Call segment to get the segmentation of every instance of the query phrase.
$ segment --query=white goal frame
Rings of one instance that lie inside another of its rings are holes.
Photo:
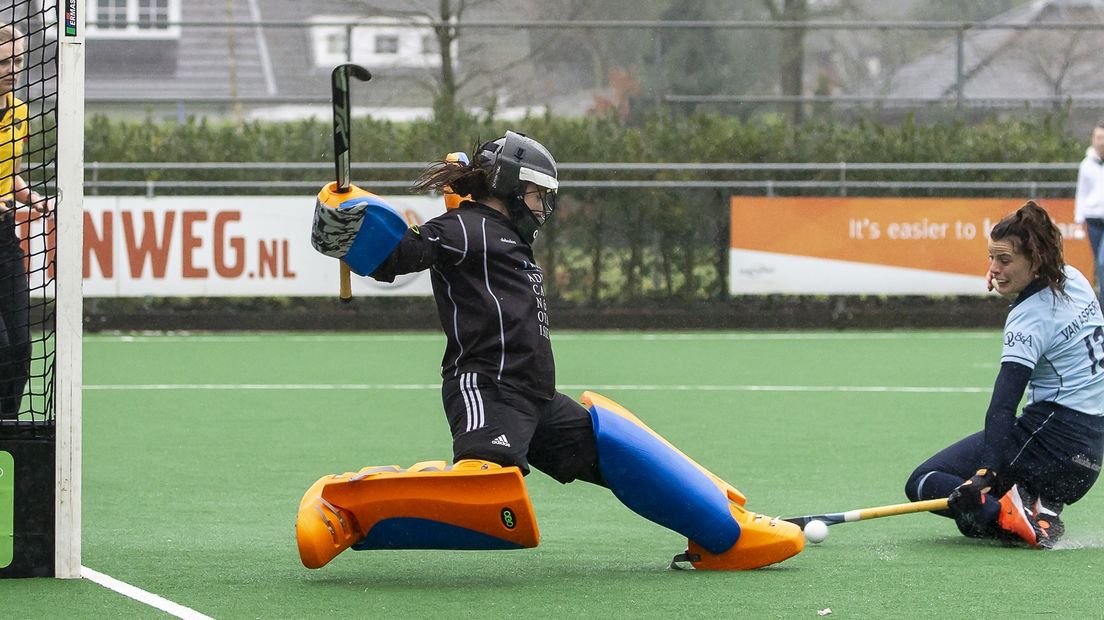
[[[58,198],[56,210],[55,373],[56,466],[55,479],[55,578],[70,579],[81,578],[82,381],[83,296],[82,292],[84,143],[84,29],[86,5],[85,0],[56,0],[58,18],[57,49],[57,124],[56,173]]]

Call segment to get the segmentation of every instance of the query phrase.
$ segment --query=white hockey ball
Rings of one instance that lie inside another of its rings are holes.
[[[807,541],[814,544],[820,543],[826,539],[828,535],[828,527],[824,522],[817,520],[813,520],[806,524],[804,528],[804,535]]]

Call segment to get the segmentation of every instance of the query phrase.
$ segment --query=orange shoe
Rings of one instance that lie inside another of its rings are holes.
[[[1064,524],[1058,515],[1064,506],[1062,503],[1054,502],[1040,498],[1036,505],[1035,515],[1037,524],[1046,535],[1040,537],[1040,547],[1048,549],[1053,548],[1064,534]]]
[[[295,525],[297,545],[303,565],[313,569],[322,567],[339,554],[359,541],[365,535],[359,529],[353,515],[345,509],[335,506],[321,496],[327,482],[333,480],[337,476],[324,476],[309,488],[301,501]]]
[[[1064,527],[1056,514],[1053,518],[1048,516],[1041,520],[1037,517],[1039,503],[1037,499],[1017,485],[1013,485],[1011,489],[1000,499],[1001,510],[998,517],[998,526],[1010,539],[1022,541],[1035,548],[1051,548]],[[1052,537],[1052,530],[1057,536]]]
[[[1038,539],[1038,547],[1044,549],[1053,549],[1064,533],[1064,525],[1059,517],[1055,516],[1046,517],[1045,515],[1039,514],[1037,520],[1039,531],[1037,535]]]
[[[678,569],[680,563],[690,563],[695,570],[746,570],[759,568],[783,561],[801,552],[805,544],[805,539],[800,526],[777,518],[771,518],[747,510],[732,502],[730,508],[741,529],[740,536],[733,547],[719,554],[710,553],[692,540],[688,541],[688,550],[672,559],[671,568]]]

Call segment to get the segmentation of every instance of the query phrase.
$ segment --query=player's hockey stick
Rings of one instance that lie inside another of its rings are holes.
[[[366,82],[372,78],[371,73],[365,68],[355,64],[348,63],[337,66],[331,74],[333,123],[333,133],[336,175],[336,193],[345,193],[350,190],[350,149],[351,119],[349,85],[350,77]],[[340,266],[340,298],[342,302],[348,302],[352,299],[350,267],[342,260]]]
[[[802,528],[811,521],[817,520],[829,525],[912,513],[945,510],[949,507],[947,498],[937,499],[852,510],[844,512],[784,518],[784,520],[795,524]]]

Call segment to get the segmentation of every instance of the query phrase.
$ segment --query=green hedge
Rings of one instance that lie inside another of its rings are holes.
[[[1079,159],[1084,146],[1065,132],[1063,115],[975,124],[956,122],[922,125],[909,120],[894,126],[864,120],[848,124],[821,122],[793,126],[782,122],[743,122],[733,117],[704,114],[686,117],[656,119],[630,126],[613,117],[560,118],[534,117],[510,123],[465,116],[447,125],[431,121],[400,123],[367,119],[354,120],[352,161],[429,161],[451,150],[468,149],[478,140],[498,137],[507,128],[521,130],[545,143],[564,162],[1066,162]],[[87,122],[85,159],[90,162],[332,162],[332,135],[329,121],[317,120],[273,123],[256,121],[242,124],[194,119],[182,124],[152,121],[129,122],[96,115]],[[986,172],[982,180],[1018,179],[1019,173]],[[186,179],[202,173],[183,171],[176,178]],[[313,179],[318,173],[309,171],[293,178]],[[118,179],[135,178],[119,172]],[[387,178],[408,178],[402,173]]]
[[[612,117],[563,118],[535,117],[510,123],[463,115],[446,124],[432,121],[402,123],[358,118],[353,127],[352,161],[428,161],[514,128],[541,140],[563,162],[1071,162],[1080,159],[1084,142],[1064,132],[1064,115],[977,123],[951,122],[926,125],[907,119],[901,124],[811,122],[797,127],[781,122],[745,122],[732,117],[705,114],[676,118],[655,118],[631,125]],[[553,284],[549,290],[561,300],[587,305],[630,304],[645,300],[724,299],[727,295],[728,189],[564,189],[559,210],[536,248]],[[89,162],[332,162],[332,135],[329,120],[236,123],[192,120],[185,123],[129,122],[94,116],[87,122],[85,159]],[[322,184],[328,175],[317,170],[241,171],[152,170],[148,171],[98,171],[98,180],[189,180],[194,181],[299,180]],[[1002,171],[942,172],[850,171],[849,181],[918,180],[1008,182],[1051,181],[1074,182],[1070,171]],[[620,173],[597,166],[591,171],[572,171],[566,179],[763,179],[763,173],[702,174],[685,172]],[[835,180],[839,172],[834,171],[770,173],[773,180]],[[374,180],[411,180],[412,170],[374,172]],[[982,191],[953,191],[952,195],[986,195]],[[226,193],[222,190],[189,189],[189,193]],[[802,190],[788,193],[823,194],[823,190]],[[355,179],[370,189],[371,180]]]

